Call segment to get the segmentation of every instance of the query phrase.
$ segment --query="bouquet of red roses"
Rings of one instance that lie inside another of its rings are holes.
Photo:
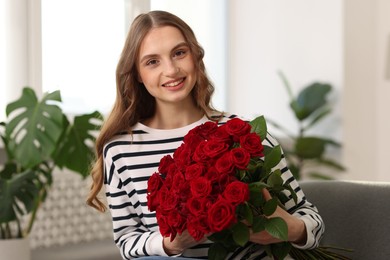
[[[270,234],[283,241],[287,241],[288,226],[283,219],[278,217],[268,217],[273,214],[280,203],[288,200],[285,190],[289,191],[295,202],[297,198],[293,189],[283,181],[280,169],[272,169],[280,162],[282,153],[280,146],[271,147],[262,145],[262,141],[266,137],[267,129],[264,117],[259,117],[249,123],[237,118],[231,119],[225,124],[219,126],[214,122],[207,122],[192,129],[184,138],[182,145],[174,152],[173,156],[168,155],[162,158],[157,172],[152,175],[148,181],[148,192],[147,197],[149,211],[156,211],[156,216],[160,231],[163,236],[170,236],[172,240],[186,229],[195,240],[201,240],[205,235],[212,234],[208,238],[215,242],[209,249],[209,259],[224,259],[228,253],[233,251],[238,247],[242,247],[248,242],[250,234],[249,225],[253,232],[259,232],[265,230]],[[284,258],[290,251],[292,247],[288,241],[266,246],[267,253],[280,259]],[[265,200],[262,194],[262,188],[267,188],[273,197],[269,200]]]

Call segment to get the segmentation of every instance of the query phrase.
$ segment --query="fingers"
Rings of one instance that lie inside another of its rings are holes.
[[[262,189],[262,194],[265,200],[267,201],[271,199],[272,199],[272,197],[268,190],[265,188]]]

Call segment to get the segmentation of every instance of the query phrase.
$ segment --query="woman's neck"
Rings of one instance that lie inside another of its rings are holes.
[[[183,108],[183,107],[165,106],[164,108],[158,107],[155,114],[150,118],[146,120],[142,123],[152,128],[159,129],[171,129],[180,128],[186,126],[195,122],[199,120],[203,117],[204,113],[198,108],[194,106]]]

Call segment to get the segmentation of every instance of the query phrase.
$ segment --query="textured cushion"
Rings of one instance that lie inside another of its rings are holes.
[[[316,205],[325,223],[325,234],[320,245],[330,245],[353,249],[354,253],[344,253],[354,259],[390,259],[390,182],[325,181],[301,181],[300,184],[308,200]]]

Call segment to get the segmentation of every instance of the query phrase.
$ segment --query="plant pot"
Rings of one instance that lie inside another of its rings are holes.
[[[31,252],[30,247],[29,238],[23,238],[21,239],[0,239],[0,258],[6,260],[30,260],[31,256]]]

